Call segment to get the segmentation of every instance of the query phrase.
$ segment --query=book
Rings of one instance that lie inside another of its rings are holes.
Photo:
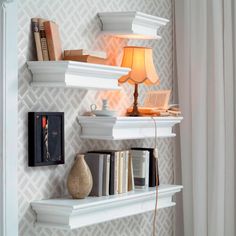
[[[103,194],[101,195],[106,196],[110,195],[109,194],[109,187],[110,171],[110,155],[108,154],[104,154],[103,167]]]
[[[103,195],[103,167],[104,155],[99,153],[86,153],[85,158],[86,162],[88,165],[90,169],[92,175],[93,181],[93,185],[92,189],[90,193],[90,196],[98,196],[98,197]]]
[[[40,18],[38,19],[39,23],[39,30],[40,34],[41,46],[42,50],[43,58],[44,61],[48,61],[49,60],[48,47],[47,42],[46,35],[44,27],[44,22],[47,20]]]
[[[46,35],[47,42],[49,55],[50,60],[54,61],[61,60],[63,59],[62,54],[62,49],[58,25],[54,22],[50,21],[44,21],[44,23],[43,23]]]
[[[115,150],[99,150],[95,151],[91,151],[88,153],[92,153],[109,154],[110,156],[110,170],[109,191],[109,195],[114,195],[118,194],[118,175],[119,171],[118,167],[119,151]]]
[[[34,37],[36,50],[37,60],[39,61],[43,61],[43,56],[41,44],[41,41],[39,29],[39,22],[38,18],[32,18],[31,20],[32,30]]]
[[[98,58],[100,57],[95,57],[88,55],[82,55],[72,56],[68,56],[64,55],[64,60],[78,61],[83,62],[98,64],[107,64],[107,60],[106,59]]]
[[[134,190],[134,179],[133,170],[132,157],[133,156],[129,155],[128,166],[128,191],[130,191]]]
[[[127,150],[122,152],[124,153],[123,167],[123,172],[122,187],[122,193],[126,193],[128,190],[128,173],[129,157],[129,151]]]
[[[118,192],[119,194],[123,193],[123,184],[124,168],[124,161],[125,155],[124,151],[120,151],[119,154],[119,166],[118,181]]]
[[[132,161],[133,165],[134,179],[135,188],[148,188],[149,186],[149,152],[145,150],[131,150]]]
[[[158,160],[154,157],[153,152],[154,149],[152,148],[146,148],[137,147],[133,148],[130,149],[134,150],[147,150],[149,153],[149,187],[155,187],[156,185],[156,169],[157,171],[157,177],[158,181],[157,185],[160,185],[159,175],[158,164]]]
[[[75,56],[88,55],[94,57],[100,58],[103,59],[107,59],[107,53],[102,51],[95,51],[84,49],[78,49],[76,50],[64,50],[64,56]]]

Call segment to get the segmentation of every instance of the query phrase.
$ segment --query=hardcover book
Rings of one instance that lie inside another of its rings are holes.
[[[60,37],[59,30],[59,28],[57,24],[51,21],[46,21],[43,23],[46,35],[47,42],[49,55],[50,60],[54,61],[61,60],[63,59],[62,54],[62,49]]]
[[[132,150],[147,150],[149,153],[149,187],[155,187],[156,185],[156,169],[157,171],[157,177],[158,181],[157,185],[161,184],[160,183],[159,177],[158,160],[154,157],[153,152],[154,149],[152,148],[148,148],[134,147],[136,148],[132,148]]]
[[[103,171],[104,155],[99,153],[86,153],[85,156],[85,160],[89,167],[92,175],[93,181],[93,185],[92,189],[90,193],[90,196],[97,196],[99,197],[103,195]]]
[[[47,42],[45,30],[44,26],[44,22],[47,20],[40,18],[39,19],[39,27],[40,33],[41,45],[43,57],[44,62],[45,61],[49,61],[48,47]]]
[[[43,55],[42,51],[41,42],[39,26],[39,19],[37,18],[32,18],[31,21],[32,26],[32,30],[34,37],[36,50],[37,58],[38,61],[43,61]]]
[[[103,172],[103,196],[108,196],[109,194],[109,188],[110,172],[110,155],[108,154],[104,154]]]
[[[78,49],[76,50],[64,50],[64,56],[82,56],[82,55],[86,56],[90,56],[99,58],[103,59],[107,59],[107,55],[106,52],[100,51],[93,51],[85,49]]]
[[[107,60],[106,59],[98,58],[100,57],[95,57],[88,55],[82,55],[72,56],[68,56],[64,55],[64,60],[78,61],[83,62],[98,64],[107,64]]]
[[[133,163],[134,179],[135,188],[148,188],[149,186],[149,152],[145,150],[131,150],[131,154]]]

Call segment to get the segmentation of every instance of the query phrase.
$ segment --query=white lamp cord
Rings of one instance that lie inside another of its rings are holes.
[[[155,121],[154,117],[152,117],[150,118],[154,121],[155,129],[155,145],[154,149],[153,154],[156,159],[155,167],[155,171],[156,187],[156,195],[155,208],[154,212],[153,229],[153,236],[157,235],[156,234],[156,219],[157,215],[158,199],[158,173],[157,175],[158,170],[157,165],[158,161],[158,157],[157,140],[157,130],[156,119]]]

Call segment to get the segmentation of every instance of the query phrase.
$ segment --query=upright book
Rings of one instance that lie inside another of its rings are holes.
[[[43,54],[42,52],[41,41],[39,27],[39,19],[37,18],[32,18],[31,21],[33,35],[34,37],[36,50],[37,58],[38,61],[43,61]]]
[[[154,149],[152,148],[148,148],[134,147],[136,148],[132,148],[132,150],[138,150],[145,151],[145,150],[149,152],[149,187],[155,187],[156,185],[156,170],[157,172],[157,182],[158,180],[157,185],[159,185],[160,184],[159,175],[158,160],[154,157],[153,153]]]
[[[144,189],[149,187],[149,152],[145,150],[131,150],[132,161],[133,163],[134,178],[135,188],[144,188]]]
[[[44,25],[44,22],[47,20],[40,18],[38,19],[39,23],[40,37],[41,42],[41,46],[42,50],[43,58],[44,61],[48,61],[49,59],[48,48],[46,36]]]
[[[108,154],[104,154],[103,167],[103,196],[108,196],[109,194],[109,188],[110,172],[110,155]]]
[[[58,25],[54,22],[50,21],[46,21],[43,23],[46,35],[47,42],[49,55],[50,60],[55,61],[64,59],[63,58],[62,53],[62,49]]]
[[[86,163],[87,163],[90,169],[92,175],[93,181],[93,186],[91,191],[90,196],[97,196],[99,197],[103,195],[103,169],[104,163],[103,165],[104,159],[104,155],[99,153],[87,153],[85,156]]]

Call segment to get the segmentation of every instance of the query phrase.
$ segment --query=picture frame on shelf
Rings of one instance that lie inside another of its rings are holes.
[[[29,112],[28,115],[28,166],[32,167],[39,166],[46,166],[53,165],[64,164],[64,112]]]

